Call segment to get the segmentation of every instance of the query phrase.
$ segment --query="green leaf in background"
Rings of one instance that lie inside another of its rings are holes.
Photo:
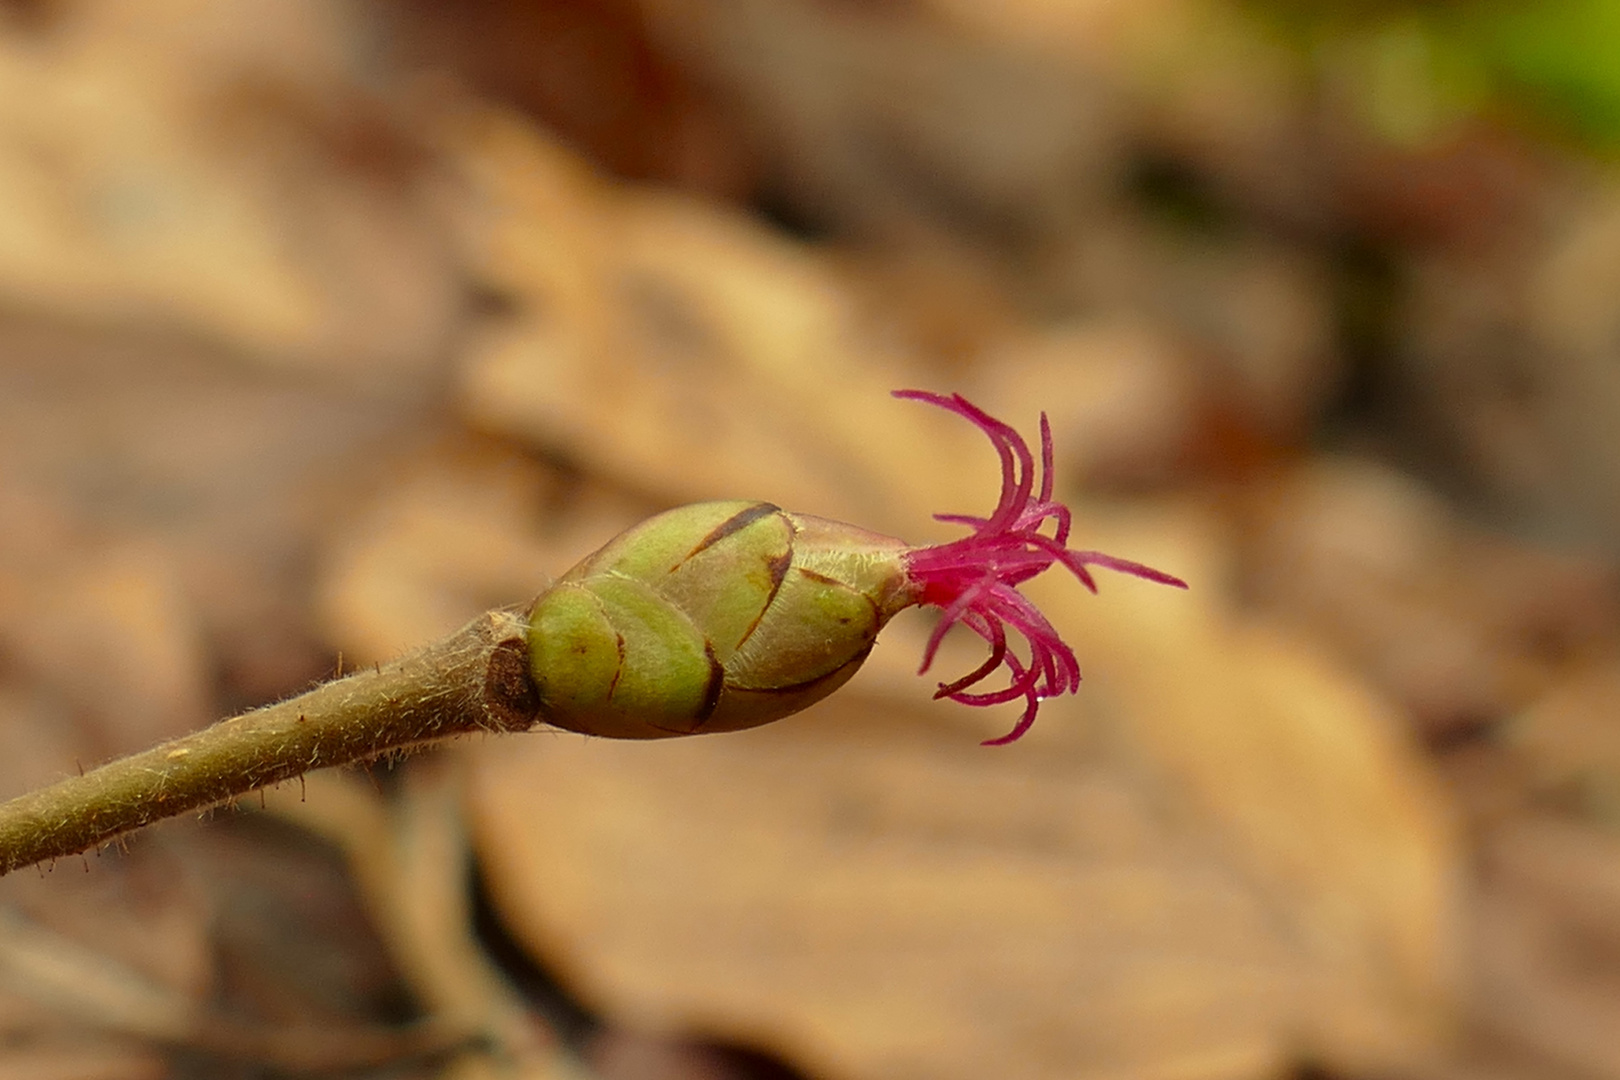
[[[1546,133],[1570,135],[1591,149],[1620,150],[1620,0],[1504,0],[1482,3],[1342,3],[1331,0],[1263,1],[1250,9],[1308,53],[1313,66],[1342,93],[1370,128],[1395,142],[1415,143],[1438,137],[1460,118],[1495,113]]]
[[[1554,120],[1573,129],[1577,135],[1607,146],[1620,145],[1620,0],[1522,0],[1518,3],[1460,9],[1455,15],[1465,20],[1460,29],[1474,37],[1483,59],[1496,77],[1502,98],[1551,113]]]

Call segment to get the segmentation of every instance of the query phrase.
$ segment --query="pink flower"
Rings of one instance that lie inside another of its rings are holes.
[[[946,396],[918,390],[900,390],[894,396],[928,402],[972,420],[990,439],[1002,461],[1002,488],[997,505],[987,518],[941,513],[936,519],[971,526],[971,534],[946,544],[910,549],[903,557],[908,574],[920,592],[920,602],[940,607],[943,612],[926,646],[919,673],[927,672],[947,631],[960,622],[989,644],[991,653],[982,665],[953,682],[941,683],[936,694],[967,705],[988,706],[1024,698],[1028,706],[1011,732],[983,745],[1002,745],[1020,738],[1034,722],[1041,700],[1077,690],[1082,676],[1074,653],[1044,616],[1016,587],[1059,562],[1095,594],[1097,585],[1088,567],[1101,567],[1184,589],[1185,581],[1146,566],[1093,551],[1074,551],[1067,546],[1071,525],[1071,510],[1053,499],[1053,449],[1047,415],[1041,414],[1041,463],[1039,492],[1035,490],[1035,465],[1031,451],[1018,432],[958,395]],[[995,691],[968,691],[1005,664],[1011,674],[1007,685]],[[1008,647],[1006,627],[1015,629],[1028,643],[1029,659],[1024,660]],[[1041,531],[1048,519],[1053,523],[1051,536]]]

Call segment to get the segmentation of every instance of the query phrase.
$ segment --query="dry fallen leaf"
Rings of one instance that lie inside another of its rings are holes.
[[[836,699],[760,734],[637,745],[542,734],[482,749],[473,806],[475,834],[495,903],[512,929],[592,1001],[653,1030],[696,1030],[771,1045],[829,1075],[852,1078],[1170,1076],[1231,1080],[1271,1075],[1286,1059],[1297,974],[1287,943],[1275,936],[1264,904],[1215,852],[1157,819],[1150,794],[1125,775],[1036,736],[1014,753],[983,750],[956,731],[930,730],[927,714]]]
[[[1309,640],[1237,614],[1230,592],[1232,544],[1218,518],[1193,506],[1151,512],[1083,514],[1085,542],[1173,571],[1193,583],[1187,594],[1111,574],[1096,598],[1070,583],[1044,579],[1030,584],[1032,593],[1075,646],[1092,678],[1080,691],[1118,702],[1121,730],[1143,762],[1201,825],[1221,837],[1271,900],[1311,973],[1295,1022],[1301,1039],[1325,1062],[1350,1070],[1379,1068],[1436,1054],[1451,1029],[1458,984],[1461,845],[1444,796],[1395,709]]]
[[[309,564],[317,542],[363,490],[379,482],[392,446],[416,440],[417,417],[397,403],[244,369],[217,350],[158,336],[118,336],[17,319],[0,327],[0,634],[12,662],[78,708],[86,739],[73,750],[85,764],[150,744],[213,720],[227,708],[216,694],[253,704],[299,686],[328,665],[307,610]],[[52,767],[71,769],[73,754]]]
[[[556,1037],[478,944],[467,883],[470,859],[462,817],[462,797],[467,769],[464,755],[446,754],[408,766],[395,798],[385,798],[364,779],[332,771],[311,775],[306,786],[280,788],[268,797],[269,812],[325,838],[342,852],[372,922],[425,1018],[416,1032],[435,1052],[450,1058],[444,1075],[455,1080],[479,1080],[508,1075],[514,1067],[531,1080],[568,1080],[575,1075]]]
[[[1530,814],[1505,823],[1487,838],[1483,848],[1483,882],[1473,933],[1478,948],[1479,988],[1472,1004],[1480,1024],[1509,1046],[1535,1054],[1548,1067],[1602,1077],[1620,1076],[1620,1056],[1613,1035],[1620,1010],[1620,989],[1608,961],[1620,950],[1620,920],[1616,914],[1620,891],[1620,843],[1611,832],[1544,814]]]
[[[699,79],[724,93],[779,200],[810,221],[906,244],[919,238],[992,253],[1007,264],[1019,265],[1090,221],[1123,156],[1116,89],[1089,67],[1006,44],[995,34],[976,34],[928,10],[931,5],[830,7],[805,0],[707,0],[699,4],[639,0],[656,41]]]
[[[1244,550],[1246,593],[1271,615],[1326,640],[1411,713],[1423,736],[1441,742],[1502,719],[1531,700],[1571,657],[1587,653],[1611,636],[1618,605],[1612,570],[1593,558],[1545,550],[1468,525],[1432,492],[1391,467],[1368,460],[1322,456],[1256,485],[1246,493],[1253,510]]]
[[[39,1075],[77,1076],[138,1077],[154,1075],[164,1059],[153,1043],[161,1045],[187,1033],[189,1021],[202,1010],[214,971],[209,934],[213,905],[179,849],[154,839],[136,853],[96,855],[59,862],[46,872],[11,875],[0,881],[0,1024],[11,1046],[32,1047],[32,1052],[15,1058],[8,1047],[6,1069],[39,1068]]]
[[[472,195],[467,230],[480,276],[509,297],[515,309],[484,328],[467,358],[464,407],[473,423],[562,450],[590,469],[671,503],[725,497],[762,497],[794,509],[891,529],[925,519],[967,475],[990,485],[994,463],[966,431],[886,396],[918,378],[863,337],[855,303],[829,262],[740,214],[669,193],[612,186],[536,132],[499,113],[453,116],[445,122]]]
[[[451,632],[485,609],[528,603],[569,566],[655,509],[642,501],[580,478],[570,479],[501,444],[461,436],[395,463],[390,484],[334,537],[324,564],[319,601],[326,636],[354,663],[369,664],[393,657]]]
[[[1185,462],[1204,404],[1195,365],[1175,339],[1146,322],[1121,320],[1113,323],[1096,322],[1007,334],[992,344],[970,371],[963,394],[995,416],[1023,419],[1047,412],[1051,424],[1058,472],[1071,486],[1078,482],[1114,486],[1166,480]]]
[[[0,295],[10,304],[88,322],[167,326],[210,337],[270,364],[366,378],[420,374],[437,362],[459,305],[446,245],[440,238],[417,149],[384,102],[365,86],[363,43],[336,8],[310,0],[253,4],[177,1],[136,6],[95,0],[52,7],[37,20],[0,20]]]
[[[1610,828],[1620,825],[1620,700],[1620,666],[1611,658],[1570,670],[1534,702],[1511,719],[1502,736],[1505,749],[1521,761],[1525,792],[1544,802],[1560,804]]]

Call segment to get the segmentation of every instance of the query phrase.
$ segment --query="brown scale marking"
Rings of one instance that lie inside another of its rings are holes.
[[[838,586],[852,592],[856,591],[842,581],[805,568],[799,568],[799,573],[813,580],[823,584]],[[874,620],[881,618],[881,612],[877,604],[870,596],[863,592],[857,592],[868,604],[872,611]]]
[[[778,506],[764,501],[752,505],[739,512],[717,526],[705,537],[676,565],[678,566],[727,537],[738,532],[764,517],[783,513]]]
[[[767,564],[771,585],[768,594],[757,615],[749,625],[737,643],[737,648],[741,648],[762,622],[764,615],[774,601],[792,563],[793,555],[791,544],[789,550],[781,555],[773,558]]]
[[[711,717],[718,707],[724,683],[724,669],[718,660],[712,645],[705,641],[705,654],[710,666],[710,675],[703,701],[696,713],[692,730],[696,731]]]

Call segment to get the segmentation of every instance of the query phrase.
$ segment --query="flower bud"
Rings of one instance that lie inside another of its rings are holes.
[[[767,502],[725,501],[686,506],[661,514],[627,531],[578,564],[538,598],[529,614],[530,663],[545,720],[565,729],[618,738],[654,738],[755,727],[801,710],[836,690],[857,671],[889,617],[919,599],[905,569],[905,543],[825,519],[789,513]]]

